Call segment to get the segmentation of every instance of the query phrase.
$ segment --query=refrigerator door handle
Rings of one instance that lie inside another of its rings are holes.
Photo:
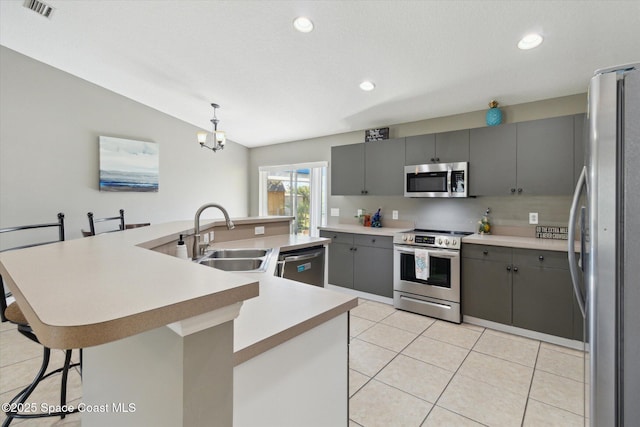
[[[582,170],[576,186],[570,212],[568,228],[568,259],[573,288],[577,302],[583,317],[585,316],[585,298],[579,287],[578,267],[575,255],[575,238],[576,216],[578,209],[578,204],[582,190],[585,186],[586,182],[586,165]],[[581,245],[584,238],[584,231],[581,226]]]

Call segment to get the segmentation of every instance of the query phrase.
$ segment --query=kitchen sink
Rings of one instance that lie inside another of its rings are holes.
[[[260,258],[265,256],[271,250],[259,249],[219,249],[212,252],[206,255],[207,258]]]
[[[233,272],[263,272],[267,269],[269,257],[273,249],[216,249],[206,253],[204,256],[196,261],[200,264],[226,271]]]

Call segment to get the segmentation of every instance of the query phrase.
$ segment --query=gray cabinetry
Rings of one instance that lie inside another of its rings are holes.
[[[471,129],[470,138],[470,184],[469,189],[471,195],[490,196],[514,194],[545,195],[565,195],[572,194],[574,185],[574,159],[575,119],[573,115],[553,118],[508,124],[492,127]]]
[[[469,129],[462,130],[406,137],[405,165],[410,165],[432,163],[465,162],[469,160]]]
[[[574,116],[573,115],[574,123],[574,185],[577,181],[585,163],[585,154],[584,150],[586,141],[583,139],[587,137],[586,126],[586,114],[579,114]]]
[[[404,195],[404,175],[403,177],[405,154],[405,138],[397,138],[388,140],[378,141],[365,143],[365,194],[374,195]]]
[[[579,309],[575,303],[568,267],[567,254],[563,252],[532,250],[468,244],[464,244],[462,251],[462,313],[467,315],[561,337],[575,339],[581,336],[582,326],[579,315],[574,312]]]
[[[469,194],[486,196],[511,194],[516,187],[516,124],[506,124],[500,126],[471,129],[470,134]]]
[[[351,145],[335,146],[331,148],[331,191],[332,195],[358,195],[363,194],[364,188],[365,171],[364,156],[364,144],[353,144]]]
[[[566,253],[559,252],[513,249],[513,315],[512,324],[518,327],[568,338],[573,338],[573,292]]]
[[[463,245],[462,256],[462,287],[461,292],[462,314],[510,325],[512,316],[511,274],[510,270],[511,256],[511,248],[506,248],[475,245]]]
[[[574,183],[573,175],[574,155],[574,121],[573,116],[565,116],[517,123],[517,192],[525,194],[564,195],[573,193]]]
[[[405,138],[387,140],[331,147],[331,195],[403,195],[403,169],[405,157]]]
[[[320,236],[332,239],[332,243],[328,246],[329,256],[328,270],[329,284],[350,288],[360,291],[393,298],[393,245],[391,237],[356,234],[325,231],[321,231]]]

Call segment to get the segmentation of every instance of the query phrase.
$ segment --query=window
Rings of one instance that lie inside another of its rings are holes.
[[[259,171],[259,215],[263,216],[270,215],[279,215],[294,216],[292,233],[311,236],[319,236],[318,226],[326,225],[327,209],[327,162],[315,162],[289,165],[271,166],[260,166]]]

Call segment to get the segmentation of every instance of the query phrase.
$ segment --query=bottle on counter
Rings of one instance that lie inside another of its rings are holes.
[[[176,257],[183,259],[188,260],[188,253],[187,248],[183,239],[183,235],[181,234],[178,241],[176,249]]]

